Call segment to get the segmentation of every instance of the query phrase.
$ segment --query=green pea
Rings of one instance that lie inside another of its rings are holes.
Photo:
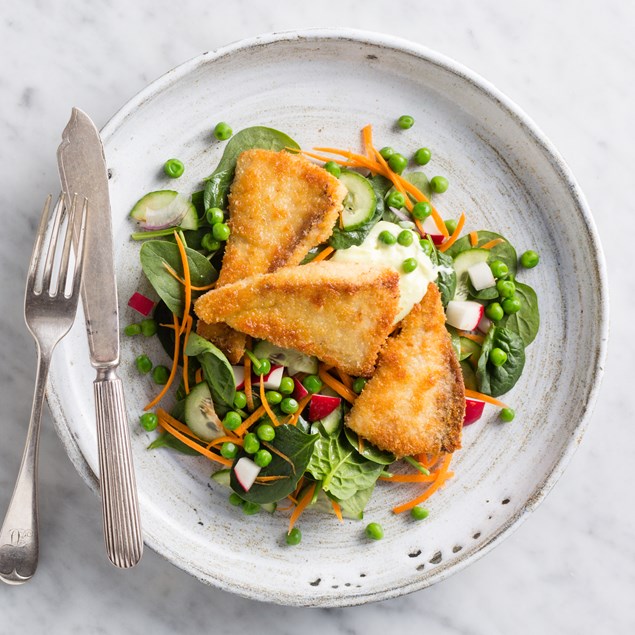
[[[219,122],[214,129],[214,136],[219,140],[227,140],[232,136],[233,132],[232,128],[228,124],[224,122]]]
[[[302,537],[301,530],[295,527],[291,531],[286,534],[286,543],[291,546],[294,546],[300,544]]]
[[[508,358],[507,353],[503,350],[497,347],[492,349],[489,355],[489,360],[494,366],[499,367],[505,364]]]
[[[278,404],[282,401],[282,397],[283,398],[281,393],[276,391],[267,391],[265,394],[268,403],[274,405]]]
[[[447,178],[440,176],[434,176],[430,181],[430,185],[433,192],[438,193],[442,193],[446,192],[449,186],[449,183]]]
[[[432,207],[428,202],[424,201],[420,201],[413,206],[411,213],[413,217],[419,220],[425,220],[432,212]]]
[[[402,129],[408,129],[413,126],[415,122],[413,117],[409,115],[401,115],[397,121],[398,126]]]
[[[414,272],[418,265],[416,258],[408,258],[404,260],[402,264],[402,268],[405,273],[409,273]]]
[[[161,365],[157,365],[152,372],[152,376],[155,383],[159,385],[163,385],[167,384],[170,374],[170,370],[165,366]]]
[[[231,505],[235,506],[239,506],[243,505],[244,502],[242,498],[235,493],[233,491],[229,496],[228,500]]]
[[[384,533],[383,529],[379,523],[372,522],[367,525],[365,529],[365,534],[366,532],[367,537],[373,540],[379,540],[384,537]]]
[[[261,424],[256,430],[256,434],[260,440],[265,441],[271,441],[275,438],[276,432],[275,434],[275,429],[272,425],[268,424]]]
[[[504,298],[510,298],[514,296],[516,289],[515,285],[512,281],[506,280],[499,280],[496,285],[499,295]]]
[[[521,265],[525,268],[532,268],[536,266],[539,262],[539,255],[536,251],[528,250],[521,255],[520,260]]]
[[[302,382],[303,386],[309,393],[314,394],[319,392],[323,388],[323,383],[319,376],[315,375],[308,375]]]
[[[413,232],[408,230],[404,230],[399,233],[397,239],[398,243],[403,246],[409,246],[413,243],[414,239]]]
[[[241,391],[237,391],[235,394],[233,404],[235,409],[241,409],[245,408],[247,404],[247,400],[245,392]]]
[[[392,245],[397,242],[397,238],[391,232],[387,230],[383,230],[378,236],[378,240],[383,243],[387,245]]]
[[[140,416],[140,425],[147,431],[152,431],[156,429],[158,425],[158,418],[156,414],[152,412],[147,412]]]
[[[280,384],[278,391],[283,394],[292,394],[295,389],[295,383],[291,377],[283,377]]]
[[[176,159],[170,159],[165,162],[164,167],[164,171],[167,176],[173,178],[179,178],[184,172],[184,164],[180,160]]]
[[[243,449],[248,454],[255,454],[260,448],[260,442],[256,434],[250,432],[245,435]]]
[[[521,303],[517,296],[512,297],[504,299],[501,304],[503,309],[506,314],[513,314],[518,312],[521,308]]]
[[[427,164],[431,159],[431,152],[427,147],[422,147],[417,150],[414,155],[414,159],[415,163],[422,166]]]
[[[324,169],[330,173],[337,178],[339,178],[341,174],[341,167],[334,161],[330,161],[324,164]]]
[[[157,331],[157,324],[154,319],[149,318],[142,320],[141,325],[141,332],[145,337],[149,337],[155,335]]]
[[[408,162],[407,158],[401,154],[395,153],[390,156],[388,160],[388,164],[392,171],[398,174],[402,173],[406,167]]]
[[[136,323],[135,323],[127,325],[124,329],[124,334],[127,336],[134,336],[138,335],[142,332],[141,329],[141,325]]]
[[[507,422],[511,422],[515,417],[515,411],[511,408],[507,407],[502,409],[501,408],[499,415],[502,421]]]
[[[147,355],[143,354],[136,358],[135,362],[137,369],[141,374],[145,374],[149,373],[152,369],[152,363],[150,359]]]
[[[496,278],[501,278],[506,276],[509,272],[508,266],[504,262],[500,260],[495,260],[489,265],[493,275]]]
[[[227,241],[231,233],[229,225],[225,223],[215,223],[212,227],[212,231],[213,237],[217,240],[221,242]]]
[[[391,156],[395,154],[395,150],[391,147],[387,146],[382,148],[379,152],[383,159],[387,161]]]
[[[212,252],[217,250],[221,247],[221,242],[217,240],[214,236],[213,232],[209,232],[204,235],[201,240],[201,244],[202,248],[208,251]]]
[[[283,399],[280,405],[281,410],[286,414],[293,414],[298,411],[299,406],[298,402],[292,398],[288,397]]]
[[[253,515],[259,512],[261,508],[259,504],[250,502],[246,500],[242,505],[242,510],[245,515]]]
[[[431,256],[434,250],[434,246],[431,244],[429,240],[425,239],[420,239],[419,243],[424,252],[427,256]]]
[[[454,219],[449,219],[444,222],[444,223],[450,235],[452,235],[456,229],[457,225],[457,221]]]
[[[411,517],[415,520],[423,520],[429,516],[429,511],[421,506],[416,506],[411,509]]]
[[[504,316],[504,312],[502,306],[497,302],[493,302],[485,308],[485,314],[490,320],[497,321],[501,320]]]
[[[206,219],[211,227],[217,223],[222,223],[224,220],[224,214],[223,210],[217,207],[207,209],[206,215]]]
[[[231,442],[224,442],[221,447],[220,454],[224,457],[228,459],[232,459],[236,457],[240,448],[235,444]]]
[[[272,459],[272,455],[268,450],[264,449],[259,449],[255,454],[254,461],[258,466],[262,468],[267,467],[271,463]]]
[[[228,411],[222,421],[222,425],[229,430],[235,430],[240,426],[242,422],[242,418],[238,412],[234,411]]]
[[[364,388],[367,382],[367,380],[366,379],[362,377],[358,377],[353,383],[353,390],[356,394],[360,394]]]
[[[404,195],[400,192],[396,191],[392,191],[386,198],[386,204],[390,207],[400,209],[404,207],[406,200]]]
[[[257,366],[254,364],[252,368],[254,373],[259,376],[266,375],[271,371],[271,365],[269,360],[265,358],[258,360],[259,362]]]

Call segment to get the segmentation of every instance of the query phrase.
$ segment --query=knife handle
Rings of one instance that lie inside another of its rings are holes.
[[[98,440],[100,479],[102,502],[104,532],[107,554],[113,565],[122,568],[132,567],[141,559],[143,548],[138,501],[122,382],[117,376],[113,368],[98,370],[97,378],[94,382],[94,391]]]

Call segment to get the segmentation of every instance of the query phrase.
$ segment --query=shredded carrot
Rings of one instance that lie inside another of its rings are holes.
[[[175,338],[173,359],[171,371],[167,381],[157,396],[144,407],[144,411],[149,410],[159,403],[165,394],[166,394],[175,378],[178,367],[178,363],[180,346],[180,338],[177,334]],[[179,321],[177,316],[173,315],[175,334],[179,332]]]
[[[357,397],[355,393],[340,382],[327,373],[323,366],[319,371],[319,376],[322,381],[350,403],[354,403]]]
[[[331,499],[331,504],[333,508],[333,510],[336,516],[340,522],[343,522],[343,518],[342,514],[341,507],[337,502]]]
[[[289,503],[283,506],[277,506],[276,511],[287,511],[293,508],[294,506],[295,505],[291,502],[289,502]]]
[[[288,531],[291,532],[296,522],[304,510],[310,502],[313,496],[317,484],[312,484],[304,495],[298,502],[294,510],[291,515],[289,523],[289,527]]]
[[[288,422],[291,425],[296,425],[302,412],[311,399],[312,395],[310,393],[304,397],[298,402],[298,409],[291,417]]]
[[[465,396],[474,399],[484,401],[493,405],[497,406],[501,408],[507,408],[508,406],[504,403],[488,395],[480,393],[476,391],[465,389]]]
[[[273,453],[277,455],[290,465],[294,474],[296,473],[296,468],[294,463],[289,457],[274,446],[267,442],[262,441],[262,445]]]
[[[245,355],[244,360],[244,388],[246,396],[247,402],[247,407],[250,412],[254,410],[254,406],[252,390],[251,371],[251,360],[248,355]]]
[[[242,437],[246,430],[265,413],[265,409],[263,405],[261,405],[246,419],[242,423],[234,432],[238,437]]]
[[[256,482],[263,483],[268,483],[278,481],[280,480],[289,478],[289,476],[287,475],[270,475],[268,476],[259,476],[256,478]]]
[[[373,147],[372,128],[371,124],[367,124],[362,130],[362,136],[364,148],[366,154],[369,159],[373,159]]]
[[[348,388],[352,390],[353,388],[353,380],[351,376],[337,368],[337,372],[343,384]]]
[[[167,262],[163,262],[164,267],[172,277],[185,286],[185,281],[178,274]],[[208,285],[200,287],[194,285],[190,285],[192,290],[199,291],[205,291],[213,289],[216,284],[215,282]]]
[[[358,437],[358,451],[361,455],[363,453],[364,449],[364,441],[363,437],[359,436]]]
[[[438,229],[442,235],[447,237],[449,233],[441,216],[429,199],[414,185],[399,175],[395,175],[398,179],[407,193],[412,195],[418,202],[422,201],[430,203],[431,207],[431,215]]]
[[[462,337],[464,337],[473,341],[479,344],[483,344],[484,340],[484,336],[476,334],[471,333],[466,331],[458,330],[458,334]]]
[[[393,508],[393,513],[398,514],[411,509],[426,500],[440,488],[443,486],[446,481],[450,478],[449,467],[452,458],[452,454],[447,454],[443,461],[439,470],[435,474],[435,479],[425,491],[419,496],[403,504]]]
[[[197,384],[202,382],[203,378],[202,368],[198,368],[195,374],[195,381]]]
[[[264,408],[266,413],[271,420],[274,426],[279,426],[280,423],[275,414],[271,408],[266,398],[264,386],[264,379],[262,375],[260,375],[259,390],[261,401],[261,403]]]
[[[158,325],[162,327],[168,329],[175,330],[175,328],[173,324],[161,323]]]
[[[183,334],[186,324],[187,316],[189,315],[191,306],[191,281],[190,276],[189,263],[185,249],[179,233],[175,230],[174,233],[175,238],[180,254],[182,262],[184,281],[184,290],[185,294],[183,314],[184,318],[179,333],[179,335]]]
[[[321,161],[325,162],[332,161],[342,166],[347,167],[358,167],[355,163],[348,160],[333,158],[305,150],[301,150],[300,153],[308,157]]]
[[[221,445],[226,442],[230,442],[236,444],[234,445],[242,446],[244,442],[240,439],[235,436],[230,436],[224,435],[226,436],[221,436],[211,440],[207,445],[207,449],[217,445]]]
[[[440,454],[431,455],[423,453],[415,457],[423,466],[429,469],[433,466],[438,462],[440,458]]]
[[[184,388],[186,395],[190,393],[189,382],[189,375],[188,371],[189,357],[185,353],[193,322],[191,315],[188,315],[186,319],[187,324],[185,330],[184,342],[183,347],[183,380]]]
[[[481,248],[479,249],[490,249],[499,244],[504,242],[506,241],[502,238],[495,238],[479,247]]]
[[[335,251],[333,247],[329,246],[328,246],[320,252],[311,262],[319,262],[326,259],[327,258]]]
[[[336,148],[324,147],[316,147],[313,149],[322,152],[326,152],[346,157],[351,163],[354,162],[359,165],[355,167],[360,167],[368,169],[377,173],[381,173],[383,171],[377,161],[360,154],[354,153],[349,150],[348,151]]]
[[[232,465],[232,461],[212,452],[184,434],[180,432],[175,428],[164,418],[160,417],[160,420],[163,426],[168,432],[188,446],[194,449],[203,456],[229,467]]]
[[[170,415],[163,408],[158,408],[156,413],[160,420],[165,421],[173,427],[182,433],[193,438],[202,442],[204,442],[184,424]]]
[[[427,476],[421,473],[415,474],[394,474],[390,477],[386,476],[380,476],[379,479],[383,481],[399,483],[408,483],[429,482],[433,482],[436,480],[436,476],[433,474]]]
[[[470,243],[472,247],[476,247],[478,243],[478,233],[477,231],[473,231],[469,233],[469,235]]]
[[[444,252],[448,249],[455,243],[459,236],[464,226],[465,222],[465,214],[462,212],[460,217],[455,230],[449,238],[440,245],[439,250]]]

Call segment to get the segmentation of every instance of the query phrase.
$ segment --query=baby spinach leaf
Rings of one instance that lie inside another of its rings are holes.
[[[528,285],[515,281],[516,290],[515,295],[520,300],[521,306],[520,311],[514,314],[507,315],[500,321],[500,325],[518,334],[523,341],[525,348],[534,341],[539,329],[540,320],[537,295],[533,289]]]
[[[200,453],[185,444],[177,438],[166,432],[164,432],[151,443],[146,449],[151,450],[163,447],[167,447],[187,455],[200,456]]]
[[[254,126],[242,130],[234,135],[226,145],[220,161],[216,169],[208,179],[204,190],[203,199],[205,211],[213,207],[225,208],[227,204],[227,197],[230,185],[233,179],[238,156],[245,150],[256,148],[279,151],[288,148],[299,149],[300,147],[294,140],[287,135],[277,130],[261,126]]]
[[[255,482],[247,493],[244,490],[237,479],[233,468],[231,472],[230,486],[242,499],[260,504],[275,502],[280,500],[293,492],[308,466],[318,435],[310,435],[303,432],[294,426],[286,425],[277,426],[275,439],[268,444],[280,453],[285,455],[286,459],[270,449],[273,458],[269,465],[261,469],[259,476],[280,476],[280,479],[261,483]],[[237,460],[242,456],[248,456],[242,452]]]
[[[183,285],[168,272],[166,265],[182,277],[183,271],[180,253],[177,245],[171,242],[162,240],[151,240],[144,243],[140,250],[140,259],[143,271],[157,293],[165,303],[172,313],[182,317],[184,306],[184,294]],[[207,259],[195,250],[186,247],[185,249],[190,270],[190,281],[195,286],[207,286],[217,279],[217,272]]]
[[[397,458],[390,452],[381,450],[364,439],[360,444],[359,436],[354,431],[347,427],[344,428],[346,437],[350,445],[360,454],[365,458],[376,463],[383,465],[388,465],[394,462]]]
[[[348,442],[344,434],[337,436],[323,436],[319,434],[314,436],[316,440],[314,449],[307,470],[315,479],[321,481],[323,490],[341,500],[346,500],[354,495],[360,490],[366,489],[374,485],[383,468],[381,464],[369,460],[360,455]]]
[[[231,406],[233,405],[236,390],[235,379],[231,365],[224,354],[214,344],[194,333],[190,333],[185,351],[185,354],[191,357],[196,357],[202,369],[204,377],[210,388],[214,402]]]
[[[342,500],[332,497],[336,502],[340,505],[343,517],[356,520],[360,520],[363,518],[365,507],[370,499],[375,487],[374,483],[373,485],[363,490],[359,490],[352,496],[346,500]]]
[[[453,299],[456,291],[457,281],[457,277],[453,267],[453,259],[445,252],[441,252],[435,249],[432,253],[431,258],[433,264],[444,267],[439,273],[435,282],[440,292],[442,304],[445,308],[449,301]]]
[[[515,275],[517,270],[517,255],[515,249],[504,237],[499,234],[485,230],[478,230],[478,241],[476,246],[479,247],[494,239],[503,238],[504,242],[498,244],[491,248],[488,263],[498,260],[503,261],[508,267],[510,274]],[[473,248],[468,234],[455,242],[445,253],[453,258],[464,251]]]
[[[523,341],[519,335],[508,329],[496,326],[490,329],[484,341],[478,363],[476,374],[480,391],[493,397],[497,397],[509,391],[519,379],[525,364],[525,358]],[[501,348],[507,355],[507,361],[501,366],[497,367],[489,362],[489,354],[493,348]]]
[[[375,210],[372,217],[365,223],[357,229],[349,231],[339,227],[339,220],[334,229],[331,237],[328,244],[335,249],[346,249],[352,246],[357,246],[361,244],[378,221],[382,219],[384,212],[384,195],[385,181],[388,180],[383,177],[378,175],[369,179],[375,193],[377,201]]]

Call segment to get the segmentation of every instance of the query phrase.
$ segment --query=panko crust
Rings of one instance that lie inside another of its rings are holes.
[[[437,286],[431,283],[423,299],[403,320],[398,334],[389,338],[380,354],[376,371],[355,402],[344,423],[357,433],[381,449],[390,451],[399,457],[426,454],[435,455],[441,452],[453,452],[461,447],[461,437],[465,408],[464,384],[461,369],[445,326],[445,316]]]

